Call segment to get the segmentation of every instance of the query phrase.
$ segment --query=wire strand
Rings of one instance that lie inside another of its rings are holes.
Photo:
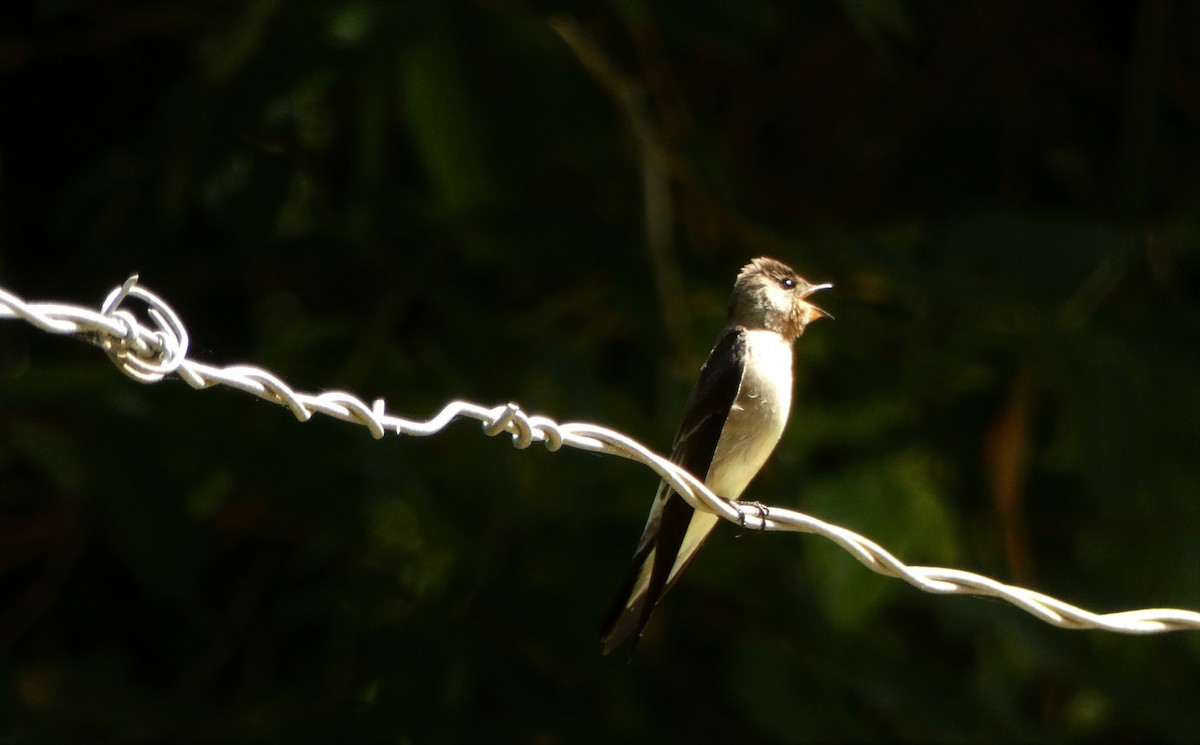
[[[388,434],[431,437],[459,418],[477,419],[488,437],[507,432],[518,450],[540,442],[551,452],[567,447],[623,457],[642,463],[666,480],[689,504],[750,529],[815,534],[831,540],[873,572],[900,579],[927,593],[988,596],[1007,601],[1045,622],[1067,629],[1097,629],[1126,634],[1148,634],[1182,630],[1200,630],[1200,612],[1166,607],[1105,613],[1091,612],[1036,591],[1004,583],[970,572],[950,568],[907,566],[880,545],[857,533],[793,510],[737,504],[716,496],[697,478],[635,440],[619,432],[590,423],[575,422],[559,423],[545,416],[527,414],[515,402],[489,408],[465,401],[451,401],[429,420],[412,420],[388,413],[383,398],[369,405],[351,394],[337,390],[314,394],[295,391],[276,375],[248,364],[218,367],[188,359],[189,337],[175,310],[155,294],[138,285],[137,274],[108,294],[98,311],[68,304],[27,302],[0,287],[0,318],[20,319],[41,330],[56,334],[77,336],[101,347],[121,372],[142,383],[153,383],[175,374],[196,390],[225,385],[288,408],[302,423],[318,413],[363,426],[378,440]],[[132,298],[144,303],[148,324],[121,306]]]

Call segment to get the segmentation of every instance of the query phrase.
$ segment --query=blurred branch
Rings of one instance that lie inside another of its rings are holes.
[[[1022,506],[1027,465],[1026,456],[1032,394],[1032,375],[1026,371],[1021,373],[1013,384],[1009,395],[994,419],[985,440],[984,459],[989,475],[1003,538],[1005,553],[1010,573],[1017,582],[1028,583],[1032,577],[1032,564]]]
[[[1140,217],[1147,205],[1154,169],[1155,144],[1164,62],[1168,47],[1167,38],[1171,30],[1169,4],[1166,0],[1149,0],[1138,5],[1127,81],[1128,85],[1124,124],[1125,132],[1123,173],[1121,199],[1127,217]]]
[[[1117,286],[1126,272],[1130,257],[1125,252],[1109,254],[1098,264],[1081,285],[1063,305],[1059,311],[1057,320],[1059,325],[1068,331],[1077,331],[1085,325],[1091,316]]]
[[[644,94],[640,86],[618,71],[595,42],[571,19],[558,17],[551,20],[551,26],[570,48],[582,65],[596,78],[615,101],[628,122],[639,145],[642,166],[646,237],[661,301],[665,325],[677,360],[690,358],[687,308],[673,254],[672,231],[672,210],[669,175],[670,162],[667,151],[644,103]]]
[[[381,398],[370,406],[351,394],[335,390],[317,394],[299,393],[268,371],[245,365],[215,367],[187,359],[189,337],[179,317],[162,299],[137,285],[136,274],[108,294],[99,311],[67,304],[27,302],[0,288],[0,318],[19,318],[46,332],[78,336],[99,345],[122,372],[140,382],[153,383],[175,374],[197,390],[223,384],[288,408],[302,422],[317,412],[366,427],[377,440],[387,433],[427,436],[437,434],[460,416],[480,421],[487,436],[509,433],[519,450],[541,441],[552,453],[564,445],[587,451],[617,455],[647,465],[692,506],[751,529],[819,534],[837,544],[873,572],[901,579],[928,593],[990,596],[1006,600],[1046,622],[1064,628],[1105,630],[1120,633],[1145,634],[1179,630],[1200,630],[1200,612],[1165,608],[1096,614],[1049,596],[965,571],[945,568],[908,566],[874,542],[854,532],[795,511],[755,504],[741,505],[714,495],[698,478],[624,434],[589,423],[558,423],[548,417],[527,415],[514,403],[490,408],[454,400],[428,421],[411,420],[388,414]],[[146,326],[120,304],[131,298],[145,302],[152,325]]]

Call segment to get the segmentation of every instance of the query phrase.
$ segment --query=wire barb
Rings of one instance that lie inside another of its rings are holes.
[[[1069,629],[1097,629],[1126,634],[1147,634],[1183,630],[1200,630],[1200,612],[1165,607],[1096,614],[1036,591],[1008,584],[963,570],[906,565],[882,547],[857,533],[796,511],[751,503],[739,506],[715,495],[696,477],[622,433],[593,424],[576,422],[560,423],[542,415],[527,415],[515,402],[491,408],[454,400],[427,421],[411,420],[389,414],[382,398],[369,405],[351,394],[339,391],[310,394],[296,391],[270,372],[248,365],[215,367],[187,359],[189,336],[177,315],[164,300],[139,285],[136,273],[108,295],[98,311],[68,304],[26,302],[0,287],[0,318],[16,318],[49,333],[73,335],[98,344],[122,373],[142,383],[154,383],[174,373],[196,390],[225,385],[288,408],[302,423],[318,413],[364,426],[376,440],[388,434],[430,437],[463,416],[479,421],[488,437],[508,431],[514,447],[522,450],[539,441],[552,453],[564,446],[623,457],[645,464],[666,481],[693,507],[707,511],[748,529],[816,534],[831,540],[873,572],[901,579],[926,593],[988,596],[1004,600],[1050,624]],[[131,298],[144,302],[151,324],[143,324],[134,313],[121,307]]]

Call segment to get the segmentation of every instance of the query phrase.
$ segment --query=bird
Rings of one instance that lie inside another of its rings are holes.
[[[815,319],[832,316],[808,301],[812,293],[833,287],[831,283],[811,284],[786,264],[772,258],[759,257],[744,266],[738,273],[729,303],[727,323],[720,332],[686,404],[682,420],[672,446],[671,461],[703,481],[713,493],[728,500],[737,500],[777,445],[789,416],[793,384],[793,343]],[[603,652],[607,655],[629,640],[635,649],[655,607],[687,567],[720,518],[714,514],[693,509],[664,479],[658,487],[647,521],[627,574],[600,629]]]

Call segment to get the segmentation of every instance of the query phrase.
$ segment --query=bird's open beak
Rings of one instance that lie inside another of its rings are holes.
[[[809,316],[806,322],[810,322],[821,317],[827,318],[833,321],[833,316],[826,311],[810,303],[806,303],[809,309]],[[830,289],[834,286],[830,283],[811,286],[802,297],[806,299],[813,294],[821,290]]]

